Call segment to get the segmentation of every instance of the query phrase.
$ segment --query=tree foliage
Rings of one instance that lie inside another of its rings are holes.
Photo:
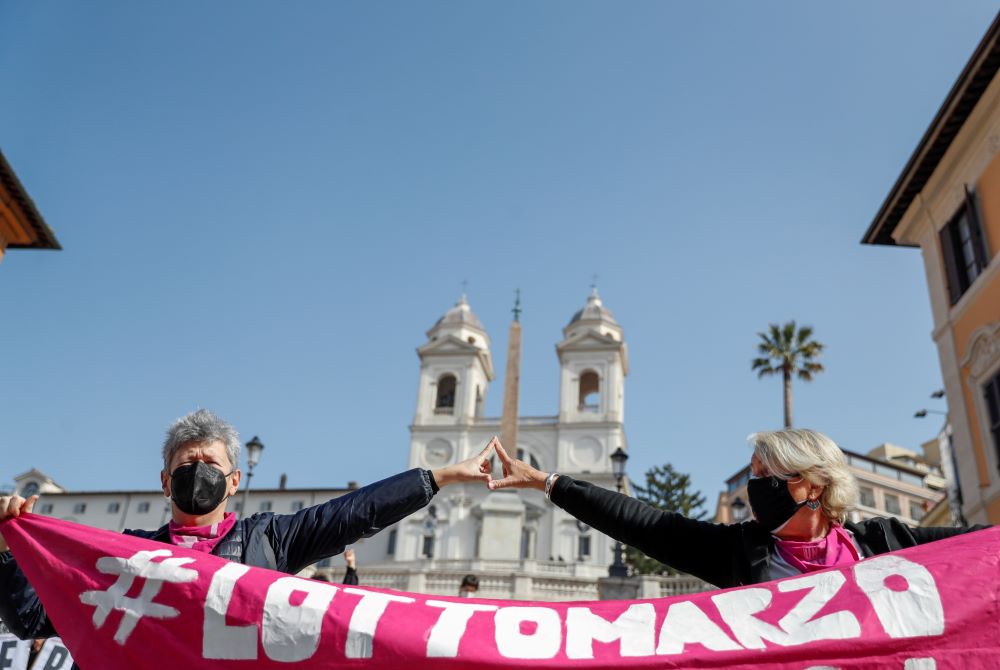
[[[676,471],[670,463],[660,466],[656,466],[645,472],[645,487],[633,483],[633,491],[637,499],[655,508],[684,515],[691,518],[700,519],[706,515],[704,507],[705,499],[700,492],[691,490],[690,476]],[[626,561],[635,573],[660,575],[677,574],[676,571],[632,547],[626,547]]]
[[[768,332],[759,332],[758,352],[759,356],[752,361],[752,370],[758,371],[758,377],[780,374],[783,379],[784,417],[785,428],[792,428],[792,408],[793,402],[791,380],[795,376],[804,381],[812,381],[815,375],[823,371],[824,367],[817,360],[826,345],[812,339],[813,329],[809,326],[798,327],[794,320],[783,325],[769,324]]]

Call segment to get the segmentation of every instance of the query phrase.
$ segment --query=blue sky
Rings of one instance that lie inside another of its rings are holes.
[[[625,412],[633,478],[665,461],[688,473],[710,501],[747,458],[746,435],[782,424],[780,380],[758,380],[749,369],[758,330],[789,318],[814,326],[828,372],[795,388],[796,424],[824,430],[846,448],[862,452],[886,440],[913,448],[937,432],[937,421],[911,418],[941,383],[919,250],[864,247],[858,241],[997,9],[996,2],[899,2],[872,3],[720,2],[129,3],[0,3],[0,60],[4,67],[0,145],[65,248],[62,252],[11,251],[0,265],[4,360],[0,382],[0,486],[34,466],[72,489],[156,487],[162,431],[173,418],[198,407],[212,408],[268,447],[253,483],[273,486],[284,471],[291,486],[335,486],[387,476],[405,467],[418,370],[415,348],[468,281],[469,300],[491,335],[497,367],[502,372],[513,290],[523,291],[522,415],[556,413],[559,369],[553,346],[597,273],[600,292],[624,329],[631,353]],[[487,397],[490,414],[500,414],[502,378]]]

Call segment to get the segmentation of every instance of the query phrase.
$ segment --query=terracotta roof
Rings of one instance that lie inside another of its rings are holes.
[[[0,182],[26,218],[28,224],[35,233],[35,241],[28,243],[8,243],[9,248],[62,249],[54,234],[37,209],[35,205],[1,151],[0,152]]]

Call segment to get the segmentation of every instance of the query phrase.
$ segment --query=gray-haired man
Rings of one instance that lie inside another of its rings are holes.
[[[237,520],[234,514],[226,512],[226,501],[237,493],[241,475],[238,465],[240,444],[236,429],[207,410],[198,410],[172,423],[163,446],[163,467],[160,477],[163,494],[172,500],[172,521],[158,530],[126,530],[128,534],[207,552],[236,562],[293,573],[313,563],[339,553],[360,538],[370,536],[427,505],[439,488],[455,482],[490,481],[490,460],[497,438],[492,439],[483,451],[466,461],[436,470],[413,469],[362,488],[328,502],[287,515],[263,513]],[[22,639],[50,637],[57,634],[36,595],[0,536],[0,616],[13,633]],[[37,497],[0,496],[0,521],[31,511]]]

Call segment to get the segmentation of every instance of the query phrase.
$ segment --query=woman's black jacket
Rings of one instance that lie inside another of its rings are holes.
[[[718,524],[692,519],[679,514],[659,510],[633,498],[561,474],[552,485],[551,500],[579,520],[669,566],[722,588],[753,584],[768,581],[774,544],[772,536],[754,521],[730,525]],[[910,527],[893,518],[873,518],[859,523],[847,523],[844,527],[852,532],[865,557],[914,546],[982,528]]]

